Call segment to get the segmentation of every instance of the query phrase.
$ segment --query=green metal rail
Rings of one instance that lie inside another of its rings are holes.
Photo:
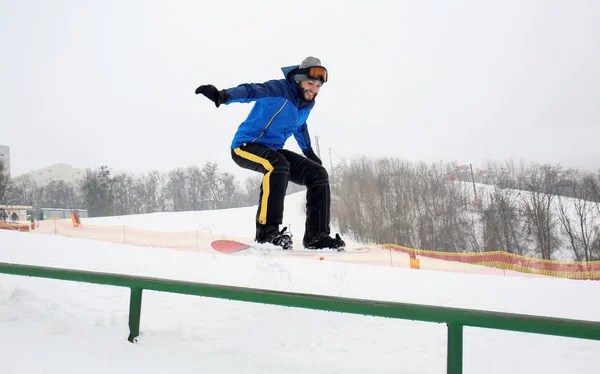
[[[461,374],[463,355],[463,326],[469,326],[585,339],[600,340],[600,322],[585,321],[453,308],[402,303],[377,301],[256,289],[135,276],[13,264],[0,263],[0,273],[73,281],[127,287],[131,289],[129,320],[130,335],[127,340],[134,342],[139,333],[142,298],[142,290],[150,290],[217,298],[301,308],[411,320],[440,323],[444,323],[448,325],[447,374]]]

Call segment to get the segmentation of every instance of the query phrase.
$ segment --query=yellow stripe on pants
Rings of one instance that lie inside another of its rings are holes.
[[[270,191],[270,176],[273,170],[273,167],[269,161],[254,154],[241,150],[241,148],[235,148],[234,151],[237,155],[241,157],[257,163],[263,166],[267,171],[263,178],[263,193],[259,215],[259,224],[266,224],[267,208],[267,204]]]

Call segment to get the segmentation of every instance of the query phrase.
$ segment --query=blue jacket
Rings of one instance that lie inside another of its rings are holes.
[[[283,148],[285,142],[293,134],[301,150],[305,152],[312,149],[306,122],[315,101],[309,102],[301,100],[298,94],[297,84],[294,78],[295,71],[299,66],[282,67],[285,79],[271,80],[261,84],[243,84],[225,91],[231,96],[225,104],[240,102],[255,102],[254,106],[245,121],[241,123],[232,141],[231,148],[241,147],[245,143],[255,143],[262,144],[276,150]]]

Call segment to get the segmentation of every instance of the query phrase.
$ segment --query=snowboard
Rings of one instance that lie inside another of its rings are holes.
[[[350,248],[346,248],[342,250],[328,248],[320,249],[308,249],[304,248],[300,249],[290,249],[286,250],[271,244],[246,243],[233,240],[216,240],[211,243],[212,248],[219,252],[227,254],[238,254],[245,253],[249,254],[253,253],[260,254],[301,255],[321,255],[325,254],[330,255],[346,255],[368,253],[372,249],[368,247]]]

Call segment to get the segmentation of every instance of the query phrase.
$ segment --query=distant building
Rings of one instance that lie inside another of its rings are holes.
[[[9,177],[10,177],[10,146],[0,145],[0,162],[2,162]]]
[[[30,215],[32,210],[32,206],[12,205],[0,205],[0,221],[8,220],[15,221],[28,221],[28,215]]]
[[[53,181],[63,181],[67,183],[74,184],[84,179],[86,173],[85,169],[79,169],[69,165],[60,163],[53,165],[44,168],[32,171],[14,178],[16,180],[28,177],[38,185],[40,186],[45,185]]]
[[[71,218],[71,212],[75,211],[79,213],[79,218],[88,218],[88,214],[87,210],[83,209],[70,209],[48,208],[39,208],[37,211],[38,216],[37,219],[44,220],[50,219],[54,218],[63,219]]]

